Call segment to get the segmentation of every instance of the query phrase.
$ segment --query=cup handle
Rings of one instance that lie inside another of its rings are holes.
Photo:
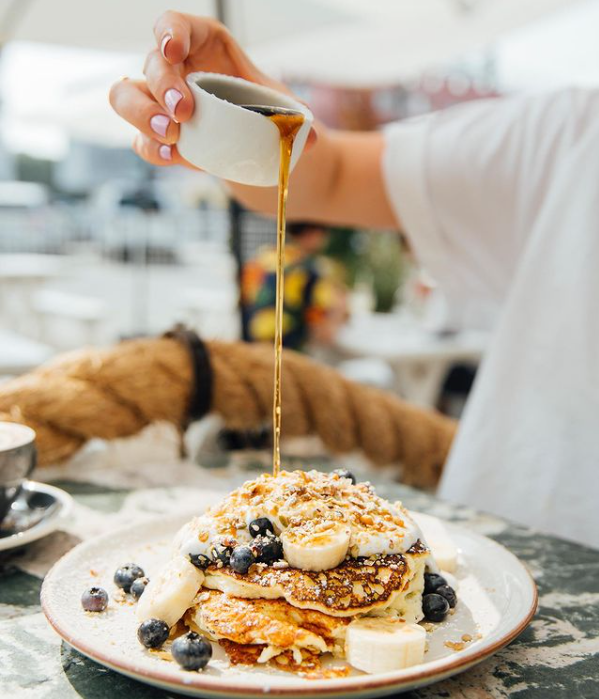
[[[34,443],[33,445],[29,467],[24,477],[27,480],[31,474],[36,467],[38,462],[38,451]]]

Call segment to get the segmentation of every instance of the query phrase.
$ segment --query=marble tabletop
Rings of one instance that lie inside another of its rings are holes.
[[[135,460],[129,458],[127,447],[115,445],[107,460],[88,454],[85,463],[77,459],[66,469],[45,470],[39,475],[68,491],[75,499],[74,513],[62,529],[22,550],[0,557],[0,696],[16,699],[68,699],[74,697],[89,699],[165,699],[174,695],[127,678],[97,665],[72,649],[51,630],[40,610],[39,595],[43,576],[54,562],[82,539],[162,514],[192,509],[208,490],[226,491],[264,468],[261,455],[237,456],[227,462],[222,456],[201,467],[190,461],[175,460],[173,454],[150,448]],[[370,470],[367,474],[382,496],[402,500],[408,507],[454,521],[499,541],[525,562],[538,584],[540,600],[539,609],[532,623],[516,641],[479,666],[445,681],[401,696],[407,699],[499,699],[507,696],[522,699],[599,699],[599,551],[531,531],[474,511],[444,503],[431,496],[391,482],[390,475]],[[325,458],[316,466],[328,469],[334,464]]]

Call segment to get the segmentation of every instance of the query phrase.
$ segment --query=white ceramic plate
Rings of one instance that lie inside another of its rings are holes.
[[[331,679],[310,680],[270,668],[230,667],[223,650],[217,646],[208,668],[202,673],[181,671],[175,663],[144,649],[136,639],[137,622],[133,603],[117,604],[113,600],[102,614],[84,613],[80,605],[80,597],[85,588],[100,584],[112,595],[116,590],[112,578],[115,568],[131,560],[142,566],[149,578],[169,555],[170,541],[174,533],[189,517],[179,517],[139,525],[80,544],[61,559],[46,576],[41,593],[42,607],[50,623],[62,638],[77,650],[101,664],[133,678],[175,692],[202,697],[256,697],[270,695],[289,697],[373,697],[405,691],[446,678],[481,661],[514,639],[528,624],[536,609],[537,595],[535,584],[524,566],[506,549],[489,539],[452,524],[447,524],[448,531],[460,550],[460,561],[457,573],[459,602],[455,613],[429,633],[429,645],[423,664],[397,672],[374,675],[353,672],[351,676]],[[473,638],[459,650],[446,646],[447,642],[460,644],[464,633]]]
[[[0,551],[15,549],[47,536],[57,530],[71,511],[73,501],[70,495],[57,487],[33,481],[26,481],[23,486],[22,492],[7,517],[14,521],[16,528],[15,532],[0,538]],[[28,503],[34,507],[27,507]],[[7,524],[5,519],[3,526]],[[40,507],[35,506],[39,503]]]

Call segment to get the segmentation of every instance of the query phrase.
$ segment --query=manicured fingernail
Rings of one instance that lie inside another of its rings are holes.
[[[161,51],[162,55],[166,58],[166,48],[169,42],[172,38],[172,36],[168,34],[166,34],[163,38],[161,44]]]
[[[160,157],[164,160],[170,161],[172,159],[172,155],[171,146],[163,144],[164,145],[161,145],[159,149],[159,153]]]
[[[166,106],[170,113],[175,117],[176,108],[178,104],[183,98],[182,93],[176,89],[172,88],[167,90],[164,97]]]
[[[150,126],[154,132],[162,137],[166,137],[168,128],[170,123],[170,118],[167,116],[162,114],[158,114],[153,116],[150,120]]]

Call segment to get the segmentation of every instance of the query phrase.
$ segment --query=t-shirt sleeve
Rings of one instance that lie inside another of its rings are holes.
[[[566,90],[547,94],[475,101],[422,117],[393,124],[386,128],[383,173],[389,199],[420,261],[450,295],[465,298],[476,295],[494,299],[502,298],[545,201],[550,196],[559,164],[584,137],[585,125],[599,116],[597,91]]]

